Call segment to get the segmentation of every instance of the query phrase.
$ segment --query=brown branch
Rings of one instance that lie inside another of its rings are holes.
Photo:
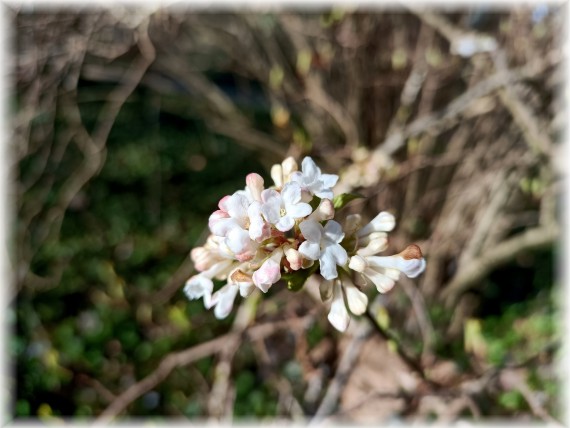
[[[231,339],[245,334],[251,340],[259,340],[270,335],[279,330],[290,328],[299,324],[304,325],[313,318],[313,314],[309,314],[302,317],[266,323],[250,327],[242,333],[233,331],[204,343],[192,347],[183,351],[171,353],[164,357],[156,369],[144,378],[131,386],[118,396],[116,400],[101,413],[95,421],[95,425],[106,425],[129,406],[132,402],[165,380],[175,368],[185,366],[222,350]]]
[[[220,358],[215,368],[213,385],[211,389],[208,401],[208,409],[210,416],[219,419],[231,419],[231,415],[227,414],[228,407],[233,409],[233,406],[227,406],[228,400],[231,396],[231,369],[233,359],[241,344],[241,334],[255,318],[256,312],[256,308],[261,296],[261,292],[257,289],[254,294],[244,301],[240,306],[237,312],[231,331],[235,334],[227,340],[224,347],[220,353]]]
[[[343,389],[348,380],[351,373],[354,368],[362,347],[371,334],[372,330],[369,322],[362,321],[358,326],[356,331],[347,346],[345,351],[342,356],[335,374],[313,418],[310,422],[310,425],[317,424],[334,412]]]
[[[561,61],[558,52],[554,51],[542,59],[537,60],[515,69],[498,71],[476,85],[452,101],[444,108],[429,115],[418,118],[405,127],[403,131],[391,133],[377,149],[391,156],[404,145],[407,139],[427,131],[432,132],[440,132],[446,128],[453,119],[472,105],[474,101],[492,93],[504,86],[535,77],[551,66],[557,64]]]
[[[512,260],[519,254],[526,251],[530,251],[548,247],[553,245],[560,234],[560,229],[558,225],[536,227],[526,231],[498,244],[459,270],[451,282],[445,287],[442,297],[447,307],[453,307],[457,301],[458,297],[467,290],[482,280],[496,268]]]

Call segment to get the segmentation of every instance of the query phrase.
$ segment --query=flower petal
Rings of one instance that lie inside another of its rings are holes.
[[[195,300],[200,298],[206,295],[211,295],[213,288],[213,284],[212,280],[208,278],[201,274],[195,275],[186,281],[185,285],[183,290],[189,300]]]
[[[243,284],[239,284],[239,291],[241,296],[245,298],[250,296],[255,289],[255,285],[252,283],[241,283]]]
[[[296,218],[303,218],[311,214],[312,210],[311,206],[307,203],[302,202],[292,205],[286,205],[286,209],[287,215]]]
[[[416,277],[424,271],[426,263],[424,259],[405,259],[397,255],[393,256],[382,257],[376,256],[369,256],[367,260],[369,267],[380,267],[396,269],[402,272],[411,278]]]
[[[283,216],[285,217],[281,217],[277,223],[275,223],[275,227],[279,230],[283,232],[284,232],[288,231],[294,227],[295,221],[292,217],[288,216]]]
[[[330,311],[327,317],[330,323],[338,330],[342,332],[346,331],[350,320],[350,316],[346,308],[340,287],[341,286],[335,283],[334,290],[334,295],[333,300]]]
[[[212,300],[216,301],[215,305],[214,314],[217,319],[222,319],[227,317],[232,310],[234,301],[239,289],[238,285],[227,284],[220,289],[212,296]]]
[[[337,270],[337,265],[333,256],[330,251],[325,251],[321,253],[319,258],[320,266],[320,273],[324,278],[329,280],[337,278],[338,275]]]
[[[356,233],[358,237],[363,237],[373,232],[388,232],[392,230],[395,226],[395,217],[391,214],[387,212],[380,212],[373,220]]]
[[[269,290],[269,288],[281,278],[280,264],[271,258],[268,258],[262,265],[253,275],[253,281],[255,285],[259,288],[265,293]]]
[[[280,217],[280,213],[282,202],[281,196],[276,190],[272,189],[265,189],[261,194],[261,196],[263,203],[261,210],[266,219],[272,224],[274,224],[279,221]]]
[[[227,199],[225,206],[230,217],[238,219],[247,217],[247,209],[249,205],[248,199],[244,196],[240,194],[234,194]]]
[[[261,204],[255,200],[250,206],[248,210],[248,215],[250,220],[249,233],[250,238],[258,242],[261,242],[271,236],[271,228],[269,224],[265,222],[261,214]]]
[[[324,228],[324,233],[327,238],[332,241],[336,243],[340,243],[344,238],[344,234],[341,225],[337,222],[333,220],[329,220],[326,224]]]
[[[383,274],[372,269],[368,268],[363,272],[375,285],[379,293],[385,293],[389,291],[393,288],[395,284],[395,280]]]
[[[308,181],[312,181],[320,175],[320,170],[312,159],[311,157],[305,157],[302,162],[302,171],[303,175]]]
[[[319,185],[312,186],[313,193],[320,198],[325,199],[333,199],[334,195],[333,191],[329,189],[322,189],[321,183],[319,181]]]
[[[354,285],[348,285],[345,281],[344,285],[345,285],[344,289],[346,294],[346,298],[348,306],[351,312],[356,315],[362,315],[366,310],[368,303],[368,297]]]
[[[324,231],[323,227],[317,222],[313,220],[306,220],[300,223],[299,227],[302,233],[306,240],[314,242],[320,243],[322,235],[323,235]]]
[[[226,239],[226,243],[231,250],[236,254],[242,253],[247,250],[252,242],[249,235],[248,231],[245,230],[239,227],[235,227],[228,232]]]
[[[338,175],[332,174],[321,174],[320,179],[323,183],[324,187],[329,188],[331,188],[335,186],[338,181],[339,177]]]
[[[296,182],[290,182],[285,184],[281,192],[281,197],[285,205],[290,204],[295,204],[301,200],[301,189],[300,185]]]
[[[341,266],[345,265],[348,260],[348,256],[346,251],[343,247],[338,244],[332,244],[327,246],[326,246],[324,251],[328,254],[334,259],[335,263]]]
[[[298,250],[301,255],[308,259],[313,260],[318,260],[320,255],[320,247],[319,243],[310,241],[305,241],[300,245]]]

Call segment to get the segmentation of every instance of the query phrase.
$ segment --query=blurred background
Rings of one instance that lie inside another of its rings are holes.
[[[552,3],[507,8],[359,9],[237,11],[176,8],[43,9],[26,5],[5,7],[11,29],[11,189],[15,206],[10,248],[15,283],[8,302],[13,331],[6,348],[15,365],[8,378],[13,387],[12,417],[57,421],[64,418],[94,418],[106,422],[117,418],[150,417],[157,422],[168,420],[269,420],[366,422],[559,421],[563,377],[558,368],[561,339],[561,285],[557,269],[562,161],[560,157],[565,120],[561,39],[566,30],[563,7]],[[297,294],[277,285],[252,305],[241,305],[221,322],[198,301],[187,301],[181,289],[194,270],[188,253],[207,239],[207,219],[221,197],[245,186],[245,174],[256,171],[269,182],[269,168],[291,154],[299,161],[309,154],[325,172],[341,175],[338,191],[355,191],[367,196],[344,209],[343,215],[358,212],[368,219],[385,209],[397,215],[387,254],[397,253],[410,243],[420,244],[427,261],[427,271],[415,280],[402,279],[391,293],[381,296],[371,289],[369,314],[353,320],[346,334],[340,334],[326,321],[327,308],[312,297],[318,285],[310,282]]]

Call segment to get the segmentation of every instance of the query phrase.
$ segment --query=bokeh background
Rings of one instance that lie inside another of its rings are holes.
[[[200,10],[180,5],[172,8],[133,7],[56,9],[17,5],[4,6],[11,29],[9,60],[13,89],[9,105],[14,224],[10,226],[11,262],[15,279],[8,314],[14,329],[6,346],[15,368],[8,375],[13,394],[12,418],[56,422],[64,418],[94,418],[106,422],[117,418],[150,417],[155,421],[273,419],[349,422],[551,421],[560,419],[563,376],[559,368],[561,337],[561,283],[557,273],[562,165],[560,157],[565,118],[561,40],[566,30],[563,6],[550,3],[505,8],[465,7],[364,9],[339,7],[309,10]],[[207,219],[221,197],[243,187],[246,173],[257,172],[269,180],[269,168],[287,156],[312,156],[324,171],[341,175],[338,191],[356,191],[366,196],[343,210],[370,218],[383,209],[397,215],[388,253],[393,254],[415,241],[428,259],[426,273],[414,280],[403,279],[387,296],[370,291],[369,314],[353,321],[346,334],[337,333],[326,319],[327,308],[314,298],[315,282],[296,294],[279,285],[251,305],[242,305],[221,322],[198,301],[187,301],[181,288],[194,271],[188,252],[207,238]]]

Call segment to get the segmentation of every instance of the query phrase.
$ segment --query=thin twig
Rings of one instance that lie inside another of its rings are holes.
[[[526,231],[498,244],[493,248],[489,249],[479,257],[473,260],[459,271],[448,285],[444,289],[442,297],[447,307],[453,307],[461,294],[484,278],[494,269],[512,260],[519,254],[526,251],[530,251],[548,247],[553,245],[560,236],[560,229],[558,225],[551,225],[537,227]]]
[[[334,412],[343,389],[351,373],[360,354],[362,347],[372,332],[371,325],[363,320],[358,326],[354,335],[349,342],[343,355],[340,361],[334,377],[329,386],[326,393],[317,410],[313,418],[310,422],[311,426],[319,423],[326,417]]]
[[[129,406],[132,402],[166,379],[175,368],[182,367],[218,352],[225,347],[228,341],[235,337],[244,334],[252,340],[259,340],[280,330],[293,327],[299,324],[304,325],[315,316],[311,313],[302,317],[256,325],[247,329],[242,333],[233,331],[204,343],[192,347],[183,351],[175,352],[169,354],[163,358],[156,369],[144,378],[131,386],[117,397],[115,401],[102,412],[95,421],[95,425],[106,425]]]
[[[256,292],[243,302],[238,309],[231,331],[235,334],[227,340],[225,345],[220,354],[219,360],[215,368],[214,381],[208,400],[208,409],[210,416],[219,419],[223,418],[229,420],[231,419],[231,415],[226,413],[228,408],[233,408],[233,406],[227,406],[228,399],[231,395],[231,368],[233,359],[241,343],[241,334],[255,318],[256,312],[256,308],[261,296],[261,292],[257,289]]]

